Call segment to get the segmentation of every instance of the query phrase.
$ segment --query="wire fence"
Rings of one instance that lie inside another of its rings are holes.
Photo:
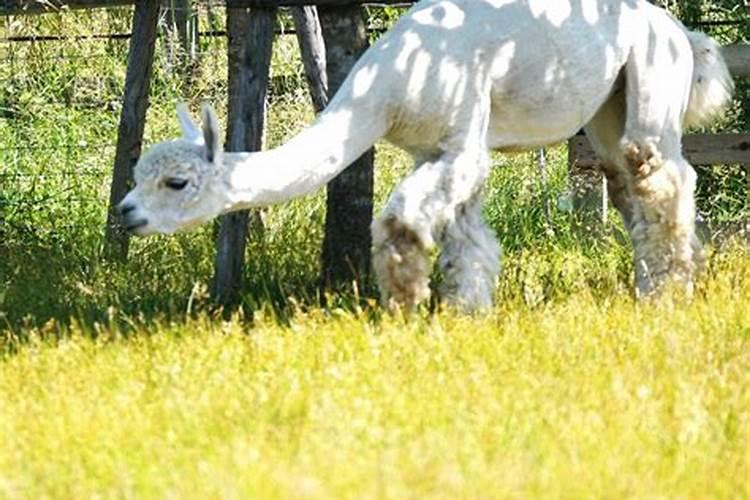
[[[103,9],[66,11],[35,16],[0,16],[0,181],[0,224],[6,234],[10,228],[39,232],[75,227],[101,227],[106,206],[126,71],[132,7],[117,7]],[[202,36],[194,56],[200,62],[187,78],[174,28],[169,22],[169,12],[165,10],[160,23],[145,142],[175,134],[176,121],[171,118],[176,100],[191,100],[196,96],[219,103],[226,102],[226,38],[219,36]],[[197,18],[204,24],[201,31],[212,35],[225,30],[223,10],[215,3],[198,5]]]
[[[104,9],[72,10],[35,16],[0,16],[0,231],[7,233],[9,227],[34,232],[75,228],[101,229],[104,221],[122,99],[131,26],[132,7],[113,7]],[[177,122],[172,118],[176,101],[213,101],[220,110],[227,99],[227,63],[225,10],[219,1],[195,2],[191,14],[197,22],[197,36],[189,67],[185,67],[184,49],[173,23],[174,13],[165,8],[162,15],[144,140],[146,144],[177,134]],[[270,96],[274,98],[286,93],[304,91],[304,78],[297,57],[295,40],[291,37],[275,51]],[[738,40],[739,19],[715,19],[704,22],[725,43]],[[293,34],[293,25],[281,20],[277,33]],[[382,31],[384,25],[375,18],[371,23],[374,32]]]

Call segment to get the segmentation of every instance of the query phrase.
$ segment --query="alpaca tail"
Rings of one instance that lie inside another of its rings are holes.
[[[688,31],[687,35],[691,44],[694,56],[694,67],[690,97],[684,120],[685,126],[698,126],[707,124],[727,106],[731,99],[734,88],[734,84],[725,61],[722,55],[720,46],[711,38],[701,32]]]

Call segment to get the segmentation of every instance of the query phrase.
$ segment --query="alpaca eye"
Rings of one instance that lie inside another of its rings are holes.
[[[185,179],[175,178],[167,178],[165,181],[165,185],[170,189],[179,191],[186,187],[189,181]]]

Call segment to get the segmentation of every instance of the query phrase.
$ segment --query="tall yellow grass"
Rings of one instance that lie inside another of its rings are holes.
[[[696,297],[690,302],[677,298],[636,305],[625,293],[606,300],[583,291],[533,307],[516,300],[500,304],[490,316],[472,318],[443,312],[407,320],[344,312],[298,312],[286,327],[259,314],[252,325],[201,317],[180,323],[152,323],[135,327],[135,334],[126,336],[113,327],[67,329],[61,338],[56,325],[31,332],[31,339],[0,361],[0,498],[174,497],[179,498],[391,498],[618,497],[748,498],[750,486],[750,255],[740,250],[716,258]]]

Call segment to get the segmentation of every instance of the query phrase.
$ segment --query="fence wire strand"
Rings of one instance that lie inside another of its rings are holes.
[[[101,215],[106,206],[123,92],[132,14],[132,7],[115,7],[88,11],[76,10],[33,16],[1,16],[0,23],[0,135],[0,224],[21,225],[34,220],[54,219],[58,213]],[[221,92],[220,80],[225,79],[226,50],[222,37],[210,33],[224,31],[223,18],[214,12],[211,19],[212,27],[203,26],[199,49],[194,55],[204,69],[189,88],[177,74],[183,70],[179,42],[166,14],[162,16],[151,88],[150,115],[166,113],[179,100],[191,98],[191,92]],[[153,120],[153,127],[147,119],[146,142],[174,133],[162,130],[164,120]],[[219,2],[197,3],[192,13],[205,23],[207,10],[219,7]],[[215,100],[222,100],[222,95],[214,95]]]
[[[49,215],[53,213],[91,213],[101,217],[106,206],[123,90],[133,7],[111,7],[88,10],[71,10],[36,16],[0,16],[0,139],[0,224],[27,211]],[[188,18],[197,23],[195,49],[187,60],[173,22],[175,17],[165,12],[161,17],[151,92],[149,116],[162,118],[147,121],[145,143],[175,135],[178,127],[172,117],[175,102],[179,100],[226,102],[226,31],[223,2],[205,0],[193,3]],[[303,85],[304,79],[298,70],[274,73],[270,97]],[[712,19],[698,24],[714,29],[725,41],[731,41],[729,33],[746,20]],[[295,33],[289,21],[279,24],[277,33],[288,35]],[[371,24],[375,31],[383,31],[376,18]]]

